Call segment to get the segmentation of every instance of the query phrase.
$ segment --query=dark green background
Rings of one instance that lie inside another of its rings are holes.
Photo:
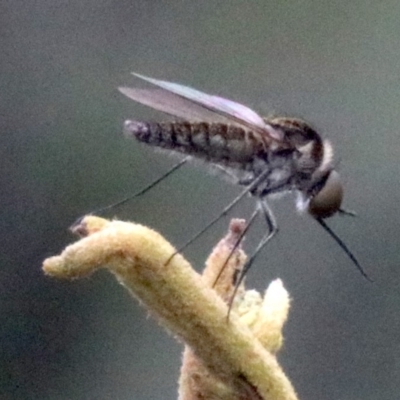
[[[141,188],[172,165],[175,160],[122,137],[122,124],[125,118],[163,118],[159,114],[129,101],[117,92],[117,86],[138,84],[130,74],[131,69],[156,78],[172,80],[239,101],[265,113],[281,113],[306,118],[333,142],[346,191],[345,206],[358,212],[359,219],[337,217],[329,222],[356,255],[375,283],[366,282],[339,248],[310,218],[297,216],[290,196],[273,204],[282,231],[262,254],[248,277],[248,284],[262,291],[271,279],[281,277],[293,298],[290,318],[285,329],[285,345],[279,357],[302,400],[367,399],[391,400],[398,397],[400,385],[399,187],[400,65],[400,3],[396,1],[200,1],[39,1],[0,1],[0,204],[1,254],[0,277],[0,399],[175,399],[181,349],[107,273],[99,273],[86,281],[62,282],[44,277],[40,270],[42,259],[58,253],[75,238],[66,230],[76,217]],[[176,245],[182,244],[240,191],[206,173],[206,168],[189,167],[170,178],[142,198],[111,214],[155,227]],[[228,218],[185,252],[199,271],[208,252],[227,227]],[[232,216],[249,216],[255,203],[249,198],[232,212]],[[265,228],[260,224],[246,240],[246,249],[254,246]]]

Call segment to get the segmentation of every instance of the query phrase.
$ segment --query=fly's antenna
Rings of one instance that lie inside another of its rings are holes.
[[[373,282],[373,281],[367,274],[359,263],[358,261],[354,255],[346,245],[340,238],[326,223],[322,218],[314,218],[323,228],[336,242],[347,255],[359,271],[368,281]],[[344,212],[348,215],[353,215],[348,212]]]
[[[89,215],[98,214],[102,214],[109,210],[120,206],[135,198],[136,198],[144,194],[154,187],[160,182],[167,177],[177,170],[187,162],[190,158],[190,156],[187,156],[178,163],[176,164],[165,173],[156,179],[147,186],[139,191],[124,198],[123,199],[109,205],[90,212]],[[86,214],[78,218],[72,225],[70,229],[72,229],[76,226],[79,225],[82,220]]]

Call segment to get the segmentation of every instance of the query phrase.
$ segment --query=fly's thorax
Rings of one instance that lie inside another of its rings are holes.
[[[276,193],[280,193],[292,190],[294,185],[294,179],[297,175],[295,164],[295,159],[296,153],[291,149],[277,147],[276,149],[271,149],[266,158],[260,155],[254,158],[251,171],[253,181],[257,180],[261,176],[265,176],[251,191],[251,195],[261,198]],[[253,182],[249,181],[242,184],[250,184]]]
[[[275,129],[281,130],[284,138],[297,147],[305,145],[310,142],[318,142],[322,147],[322,140],[320,136],[316,131],[310,124],[303,120],[295,118],[280,117],[276,117],[265,120]],[[316,151],[316,156],[318,155]]]
[[[310,176],[322,162],[324,155],[324,144],[320,136],[309,124],[302,120],[293,118],[287,118],[281,117],[269,119],[269,122],[274,128],[282,131],[283,136],[292,148],[296,149],[297,154],[296,159],[296,167],[299,172]]]

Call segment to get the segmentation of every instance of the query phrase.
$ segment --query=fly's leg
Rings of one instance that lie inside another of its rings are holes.
[[[187,162],[191,157],[187,156],[178,163],[176,164],[165,173],[156,179],[151,183],[147,186],[141,190],[118,201],[107,206],[100,208],[89,213],[89,215],[97,214],[101,214],[109,210],[122,205],[131,200],[144,194],[148,191],[154,187],[160,182],[167,177],[177,170]],[[85,216],[81,216],[72,224],[71,229],[75,226],[79,225],[84,217]]]
[[[250,193],[264,180],[269,176],[271,172],[270,170],[267,170],[262,173],[248,186],[230,203],[223,209],[221,213],[212,220],[194,236],[182,246],[172,254],[165,264],[166,266],[172,260],[174,256],[181,252],[203,234],[223,217],[226,216],[229,211],[245,196]]]
[[[261,210],[258,206],[255,211],[254,211],[244,229],[241,233],[239,237],[236,241],[233,247],[229,253],[229,254],[221,268],[214,282],[212,288],[213,286],[214,288],[226,267],[230,259],[234,253],[237,249],[243,239],[244,235],[245,236]]]
[[[231,312],[233,301],[234,299],[239,287],[254,261],[257,256],[263,248],[275,235],[278,231],[278,227],[274,216],[272,211],[269,206],[265,198],[260,200],[258,204],[259,204],[268,228],[268,231],[261,240],[243,268],[236,282],[235,283],[235,287],[231,298],[228,304],[228,313],[227,318],[229,321],[230,310]]]
[[[225,175],[235,184],[239,184],[239,180],[237,179],[236,175],[229,171],[225,168],[222,166],[218,164],[213,165],[213,169],[214,168]]]

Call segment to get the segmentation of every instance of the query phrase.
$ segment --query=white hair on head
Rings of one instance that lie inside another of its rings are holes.
[[[325,170],[327,167],[331,166],[333,159],[333,148],[330,141],[328,140],[324,140],[323,143],[323,147],[324,151],[323,153],[323,157],[320,168],[321,170]]]

